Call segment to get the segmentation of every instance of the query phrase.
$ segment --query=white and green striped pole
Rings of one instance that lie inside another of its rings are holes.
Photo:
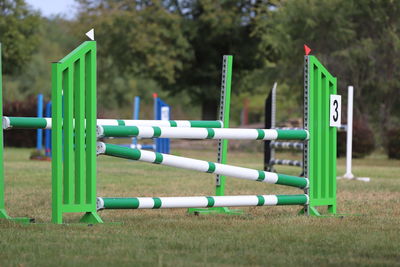
[[[308,132],[305,130],[286,130],[264,129],[245,129],[223,128],[182,128],[160,127],[155,126],[151,127],[143,126],[97,126],[97,138],[106,137],[128,137],[151,138],[158,138],[201,139],[234,139],[257,140],[308,140]]]
[[[228,196],[202,196],[198,197],[194,196],[184,197],[144,197],[122,198],[107,198],[97,197],[97,210],[108,209],[152,209],[175,208],[196,208],[219,207],[231,207],[254,206],[265,206],[288,205],[304,205],[308,204],[308,196],[304,194],[297,195],[250,195]]]
[[[301,177],[279,174],[240,167],[194,159],[155,152],[124,147],[112,144],[106,144],[102,142],[97,142],[97,155],[103,155],[101,154],[117,157],[140,161],[185,169],[234,177],[236,178],[283,185],[291,186],[299,188],[308,188],[308,179]]]
[[[113,126],[143,126],[170,127],[200,127],[219,128],[223,127],[223,123],[220,121],[207,121],[185,120],[169,120],[171,121],[163,120],[130,120],[108,119],[97,119],[97,125],[106,126],[104,125]],[[3,129],[6,130],[13,128],[36,129],[52,129],[52,123],[51,118],[22,117],[8,117],[4,116],[2,123]]]

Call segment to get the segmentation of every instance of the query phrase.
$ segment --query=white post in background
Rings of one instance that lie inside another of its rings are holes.
[[[355,177],[352,172],[352,146],[353,124],[353,107],[354,87],[352,86],[348,86],[348,95],[347,112],[346,143],[346,172],[341,178],[357,180],[367,182],[371,181],[369,177]]]
[[[276,127],[276,98],[277,82],[274,82],[272,90],[271,109],[271,129],[275,129]],[[270,147],[271,151],[270,156],[271,159],[275,159],[275,148]],[[273,170],[274,165],[271,165],[271,169]]]
[[[347,115],[347,120],[346,135],[347,133],[346,140],[346,171],[344,175],[343,174],[343,178],[349,179],[353,179],[355,177],[352,173],[352,145],[353,123],[353,102],[354,90],[353,86],[348,86],[348,94]]]

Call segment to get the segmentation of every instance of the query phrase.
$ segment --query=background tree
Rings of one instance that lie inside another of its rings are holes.
[[[24,0],[0,0],[0,39],[3,46],[3,73],[8,74],[12,74],[20,71],[23,67],[30,59],[38,44],[38,40],[37,36],[39,23],[39,14],[33,11],[29,8]]]
[[[78,23],[87,27],[95,26],[97,31],[96,38],[101,46],[99,50],[101,61],[100,80],[109,85],[116,75],[122,77],[135,76],[136,80],[147,79],[154,81],[165,90],[174,95],[188,94],[193,103],[202,104],[202,119],[215,119],[219,95],[222,54],[235,54],[234,66],[235,70],[235,93],[245,89],[244,83],[246,75],[252,70],[261,66],[261,61],[254,58],[259,39],[250,35],[253,29],[253,21],[256,14],[255,7],[268,2],[247,0],[237,1],[215,1],[207,0],[185,1],[152,1],[80,0],[81,12],[79,16]],[[107,93],[106,97],[121,99],[130,95],[125,88],[132,88],[128,85],[121,90],[113,84],[113,91],[106,89],[99,90]],[[79,32],[83,29],[78,26]]]
[[[228,54],[234,55],[234,75],[233,92],[237,94],[244,91],[251,91],[251,87],[247,86],[246,77],[254,70],[261,67],[261,61],[255,57],[259,40],[257,36],[251,35],[254,27],[254,19],[257,15],[257,7],[263,5],[270,6],[269,1],[253,1],[249,0],[229,1],[197,0],[193,1],[171,1],[169,8],[180,14],[183,18],[184,34],[191,46],[194,55],[178,77],[177,82],[173,87],[167,85],[167,89],[174,95],[183,90],[187,91],[193,101],[202,105],[202,119],[215,119],[220,91],[222,56]]]
[[[257,25],[255,33],[261,39],[260,46],[260,56],[266,58],[268,63],[275,64],[276,75],[285,81],[292,89],[294,95],[300,96],[302,91],[300,87],[302,76],[302,45],[306,43],[314,49],[312,53],[317,55],[338,79],[342,95],[346,87],[351,84],[355,86],[355,105],[356,115],[362,114],[368,117],[381,131],[385,131],[399,117],[400,95],[398,91],[400,87],[400,47],[399,39],[400,19],[398,15],[400,11],[400,1],[370,0],[345,1],[339,0],[299,0],[297,1],[282,1],[276,9],[260,8],[259,13],[264,14],[257,17]]]
[[[102,103],[109,107],[113,105],[131,101],[134,95],[140,95],[141,91],[152,90],[148,87],[158,88],[165,85],[175,85],[177,77],[184,66],[184,62],[189,60],[192,56],[189,44],[182,33],[181,19],[178,14],[171,13],[163,6],[161,1],[129,1],[99,0],[97,1],[80,1],[80,11],[76,25],[76,32],[78,36],[87,29],[92,27],[96,28],[96,38],[99,44],[99,92]]]

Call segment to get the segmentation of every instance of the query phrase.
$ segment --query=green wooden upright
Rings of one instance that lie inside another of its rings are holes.
[[[304,128],[309,131],[309,143],[306,142],[304,148],[304,171],[305,177],[308,177],[310,183],[309,188],[306,192],[309,196],[309,205],[306,206],[305,210],[306,214],[319,216],[321,214],[317,209],[318,206],[327,206],[330,214],[336,214],[336,143],[337,128],[330,126],[329,114],[330,110],[330,95],[337,94],[337,81],[317,59],[314,55],[305,56],[304,81]]]
[[[6,219],[19,222],[26,223],[27,223],[33,220],[32,219],[23,217],[21,218],[14,218],[9,216],[6,211],[5,206],[5,195],[4,162],[4,143],[3,128],[1,128],[0,133],[0,219]],[[0,42],[0,107],[1,105],[0,112],[0,117],[2,120],[3,116],[3,112],[2,83],[2,47]]]
[[[3,127],[0,132],[0,161],[1,159],[0,166],[0,218],[3,219],[9,219],[9,217],[6,212],[5,207],[5,191],[4,186],[5,188],[4,173],[4,154],[3,149],[4,151],[3,132]],[[1,107],[0,110],[0,114],[1,118],[3,117],[2,92],[2,75],[0,75],[0,103]],[[0,46],[0,72],[2,72],[2,60],[1,43]]]
[[[52,64],[52,166],[52,223],[63,223],[63,213],[74,213],[81,212],[85,214],[80,221],[86,223],[99,223],[103,222],[96,212],[96,41],[86,41],[60,61]]]

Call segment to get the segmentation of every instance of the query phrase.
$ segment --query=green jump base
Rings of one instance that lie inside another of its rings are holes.
[[[15,217],[15,218],[8,216],[5,210],[3,209],[1,209],[0,212],[0,219],[5,219],[14,222],[24,224],[28,224],[33,223],[36,221],[32,218],[24,217]]]
[[[96,224],[103,223],[103,221],[99,215],[95,212],[87,212],[80,220],[79,222],[81,223],[90,224]]]
[[[338,217],[343,215],[341,215],[336,213],[336,205],[328,205],[327,208],[328,214],[321,214],[317,209],[317,206],[310,206],[309,209],[309,216],[324,218],[325,217]],[[304,208],[300,210],[298,214],[301,215],[307,215],[305,211],[305,208]],[[322,207],[323,206],[318,206],[318,207]]]
[[[189,214],[200,215],[200,214],[204,215],[213,214],[218,214],[237,215],[241,215],[245,213],[241,210],[235,209],[230,209],[227,207],[212,207],[210,208],[189,208],[188,211]]]

